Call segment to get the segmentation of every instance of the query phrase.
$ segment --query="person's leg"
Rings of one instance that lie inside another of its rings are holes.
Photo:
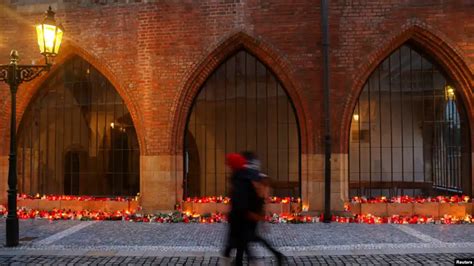
[[[248,240],[247,233],[246,221],[240,217],[236,218],[238,219],[234,219],[235,225],[232,237],[233,241],[233,245],[237,250],[235,262],[235,265],[242,265],[243,261],[243,255],[247,248],[247,244]]]
[[[249,244],[248,242],[245,246],[245,249],[244,249],[247,256],[247,261],[250,265],[250,262],[254,260],[255,258],[255,257],[249,246]]]
[[[229,225],[227,237],[226,241],[222,254],[225,257],[230,257],[230,253],[233,247],[235,247],[234,239],[235,239],[233,231],[234,233],[235,231],[234,224],[230,223]]]
[[[241,220],[238,216],[231,212],[229,215],[229,219],[228,232],[226,241],[222,254],[225,257],[230,257],[230,255],[231,251],[237,247],[238,241],[240,241],[241,236],[243,229]]]
[[[233,247],[232,246],[229,242],[225,247],[222,254],[223,254],[224,257],[230,257],[230,253],[231,253]]]
[[[269,242],[268,244],[268,241],[260,236],[256,236],[256,238],[255,236],[256,242],[260,242],[262,244],[274,254],[274,255],[278,253],[279,254],[281,253],[275,249]]]
[[[226,241],[224,245],[224,249],[223,249],[222,253],[224,257],[228,257],[230,256],[230,252],[232,248],[232,226],[230,223],[229,226]]]
[[[248,260],[249,262],[254,260],[255,258],[255,257],[252,251],[249,246],[249,245],[251,242],[255,242],[256,231],[256,223],[252,222],[247,222],[246,227],[246,248],[245,250],[247,254]]]
[[[236,229],[234,224],[230,224],[225,246],[224,250],[223,251],[223,256],[226,257],[230,257],[230,252],[231,254],[232,249],[236,247],[236,237],[237,239],[236,232],[237,229]]]
[[[246,247],[241,244],[237,246],[237,251],[236,255],[235,264],[236,266],[240,266],[243,265],[243,257],[245,248]]]
[[[262,237],[258,235],[255,236],[255,241],[258,242],[262,243],[277,259],[277,261],[278,265],[282,265],[284,256],[283,255],[283,254],[274,248],[267,240]]]

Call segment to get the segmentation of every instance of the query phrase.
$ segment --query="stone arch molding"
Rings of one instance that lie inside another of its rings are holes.
[[[400,30],[395,32],[386,42],[363,59],[363,63],[358,67],[360,75],[356,76],[351,86],[348,98],[345,105],[340,126],[342,132],[339,150],[344,153],[348,153],[349,146],[348,141],[352,114],[356,105],[359,96],[363,89],[365,83],[379,64],[396,49],[405,43],[410,42],[419,47],[436,61],[446,73],[453,81],[460,95],[468,116],[468,121],[474,121],[474,97],[472,88],[474,88],[474,76],[468,65],[468,58],[462,54],[461,50],[442,33],[425,24],[418,21],[414,21],[406,25]],[[474,123],[470,122],[469,127],[471,134],[471,147],[474,147]]]
[[[270,69],[281,82],[293,103],[296,111],[297,118],[300,128],[301,153],[306,153],[312,150],[313,143],[310,117],[308,114],[308,105],[302,96],[301,90],[302,86],[292,78],[292,74],[295,72],[288,61],[270,45],[259,38],[255,38],[244,32],[237,32],[226,38],[215,46],[197,65],[185,78],[180,93],[176,99],[173,106],[176,106],[171,134],[172,138],[171,148],[172,154],[181,155],[183,148],[183,143],[184,133],[188,115],[194,99],[198,94],[200,89],[210,75],[230,56],[239,50],[243,49],[254,55]]]
[[[143,135],[142,124],[139,118],[140,116],[135,104],[114,73],[103,61],[94,56],[70,41],[67,41],[61,49],[61,51],[55,59],[55,63],[49,72],[30,82],[20,85],[17,95],[17,131],[22,119],[23,115],[29,105],[44,83],[50,78],[54,76],[66,61],[77,55],[89,63],[101,73],[113,86],[125,103],[129,111],[136,130],[141,154],[146,153],[146,144]],[[6,126],[0,129],[5,143],[8,143],[9,133],[9,127]],[[5,107],[4,115],[8,116],[5,121],[9,121],[10,111],[10,102]],[[6,147],[2,153],[6,153]],[[37,60],[37,62],[42,62],[42,60]]]

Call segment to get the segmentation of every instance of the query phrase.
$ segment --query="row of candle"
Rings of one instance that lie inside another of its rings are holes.
[[[119,220],[135,222],[177,223],[181,222],[186,223],[219,223],[228,221],[226,214],[216,213],[209,215],[203,215],[179,212],[157,214],[155,215],[142,215],[127,211],[117,211],[113,212],[97,211],[75,211],[60,209],[55,209],[50,211],[36,210],[24,208],[19,208],[17,212],[19,219],[37,219],[60,220]],[[469,215],[462,217],[454,217],[449,215],[445,215],[439,219],[425,216],[403,216],[395,215],[388,217],[380,217],[368,214],[369,215],[357,215],[352,217],[332,216],[331,221],[341,223],[390,224],[449,224],[474,223],[474,218]],[[316,223],[323,220],[323,215],[315,216],[296,214],[265,216],[265,221],[272,223]],[[7,213],[6,208],[0,205],[0,217],[6,217]]]
[[[446,215],[439,219],[435,219],[431,217],[423,216],[404,216],[394,215],[390,217],[380,217],[368,214],[369,215],[357,215],[353,217],[335,216],[330,217],[332,222],[343,223],[377,224],[469,224],[474,223],[474,219],[471,215],[467,215],[464,217],[457,217]],[[317,216],[286,215],[275,215],[267,217],[266,221],[272,223],[315,223],[323,221],[323,215]]]
[[[470,197],[466,195],[460,196],[457,195],[453,196],[447,196],[425,197],[421,197],[399,196],[389,198],[384,196],[370,198],[364,197],[360,197],[356,196],[351,199],[351,203],[421,203],[428,202],[451,203],[467,203],[471,201]]]
[[[105,197],[83,196],[61,195],[45,195],[35,194],[37,195],[18,194],[17,197],[18,200],[30,200],[32,199],[39,200],[60,201],[58,200],[66,201],[70,200],[85,201],[122,201],[120,202],[138,200],[139,194],[135,197]]]
[[[453,196],[420,197],[398,196],[389,198],[384,196],[369,198],[356,196],[351,199],[351,203],[418,203],[429,202],[452,203],[465,203],[470,202],[471,198],[466,195],[460,196],[457,195]],[[139,194],[135,197],[105,197],[83,196],[59,195],[43,195],[37,194],[35,195],[20,194],[16,195],[18,200],[28,199],[57,200],[67,200],[90,201],[127,201],[138,200]],[[230,198],[222,196],[209,196],[205,197],[190,197],[186,198],[185,202],[202,203],[222,203],[226,204],[230,202]],[[268,202],[273,203],[301,203],[301,199],[297,197],[277,197],[273,196],[268,198]]]
[[[431,217],[425,216],[419,216],[415,215],[411,216],[403,216],[395,215],[388,217],[379,217],[368,214],[366,215],[357,215],[354,217],[347,217],[333,216],[332,221],[340,223],[353,223],[376,224],[459,224],[474,223],[474,219],[471,215],[467,215],[463,217],[456,217],[449,215],[445,215],[439,219],[435,219]]]
[[[230,202],[230,198],[222,196],[210,196],[206,197],[190,197],[186,198],[185,202],[202,203],[222,203],[227,204]],[[273,196],[268,198],[268,202],[273,203],[300,203],[302,199],[295,197],[279,197]]]

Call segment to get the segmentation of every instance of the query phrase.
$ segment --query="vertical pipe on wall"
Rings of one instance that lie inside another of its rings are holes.
[[[323,74],[322,76],[324,96],[324,114],[325,118],[324,122],[325,132],[325,197],[324,222],[331,222],[330,212],[331,174],[331,149],[330,126],[329,99],[329,40],[328,17],[328,0],[321,0],[321,14],[322,36]]]

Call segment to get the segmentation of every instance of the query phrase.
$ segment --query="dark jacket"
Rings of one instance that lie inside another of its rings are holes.
[[[251,170],[245,168],[241,168],[243,169],[236,170],[233,175],[231,179],[232,184],[231,201],[231,213],[237,213],[244,214],[251,210],[251,199],[255,190],[251,182],[254,172]]]
[[[252,182],[253,181],[258,181],[259,176],[259,172],[252,169],[244,168],[236,171],[232,177],[232,186],[233,188],[231,194],[231,210],[229,214],[229,221],[231,225],[230,236],[234,239],[246,242],[255,239],[256,233],[255,229],[258,221],[250,219],[249,213],[263,214],[264,200],[260,198]]]

